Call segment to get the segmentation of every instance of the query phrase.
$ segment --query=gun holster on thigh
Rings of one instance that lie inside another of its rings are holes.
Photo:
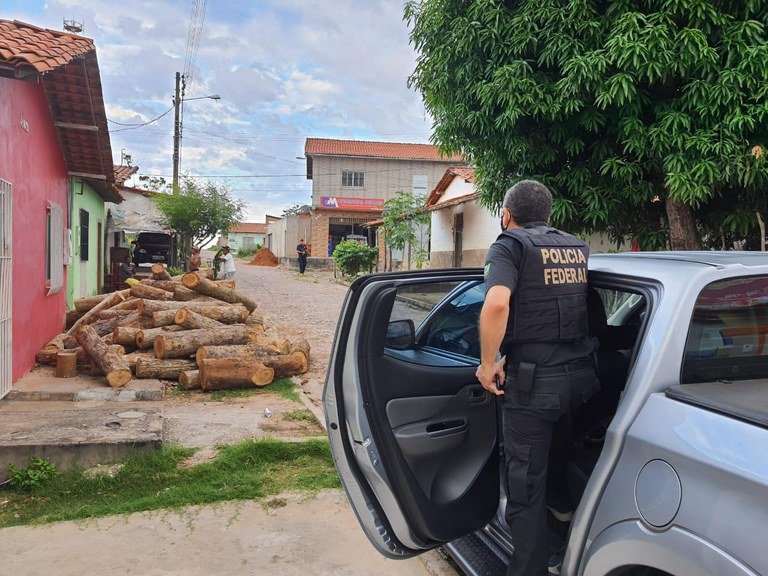
[[[521,405],[530,405],[533,389],[533,385],[535,376],[536,364],[527,362],[519,362],[516,378],[516,384],[519,401]]]

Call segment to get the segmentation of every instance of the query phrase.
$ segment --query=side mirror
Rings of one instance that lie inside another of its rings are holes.
[[[404,350],[414,347],[415,343],[415,326],[413,320],[408,319],[389,321],[385,342],[386,347]]]

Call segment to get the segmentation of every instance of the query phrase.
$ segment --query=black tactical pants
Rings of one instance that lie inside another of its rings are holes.
[[[546,503],[559,509],[568,509],[572,506],[567,489],[567,462],[572,445],[571,416],[599,387],[591,359],[579,362],[555,367],[537,368],[530,394],[520,393],[515,368],[510,366],[506,382],[503,409],[504,443],[506,456],[507,504],[505,517],[511,532],[514,554],[506,576],[545,576],[548,572],[549,554]]]
[[[301,253],[298,257],[299,268],[300,274],[304,274],[305,272],[307,261],[307,256],[305,255],[301,255]]]

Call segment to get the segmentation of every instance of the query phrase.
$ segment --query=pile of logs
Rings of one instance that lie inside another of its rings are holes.
[[[177,380],[182,389],[214,390],[269,385],[273,380],[304,373],[308,370],[310,354],[309,345],[305,340],[291,341],[270,339],[265,334],[263,319],[255,310],[256,302],[236,291],[234,280],[212,281],[205,270],[172,278],[161,263],[152,266],[152,277],[130,283],[130,289],[77,300],[73,311],[67,313],[67,332],[60,334],[37,353],[38,363],[56,365],[56,377],[73,377],[79,370],[104,375],[111,386],[120,388],[135,377]]]

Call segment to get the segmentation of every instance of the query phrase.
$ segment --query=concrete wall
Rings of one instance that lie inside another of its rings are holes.
[[[463,213],[462,266],[467,267],[483,266],[488,247],[495,241],[500,232],[498,219],[476,201],[472,201],[432,212],[431,228],[430,267],[435,268],[452,267],[454,262],[454,219],[456,214]]]
[[[73,178],[71,182],[71,207],[70,218],[72,234],[72,264],[67,267],[67,290],[66,295],[67,305],[70,309],[74,307],[74,300],[81,297],[99,294],[100,277],[103,278],[103,269],[105,265],[104,250],[104,238],[99,239],[98,228],[102,224],[102,235],[105,231],[104,224],[105,214],[104,201],[86,182]],[[83,260],[80,251],[80,244],[83,233],[80,224],[80,210],[86,211],[89,215],[88,241],[89,247],[88,260]],[[102,250],[102,270],[99,269],[99,246]]]
[[[296,247],[302,238],[311,245],[312,239],[312,224],[310,215],[306,214],[294,215],[284,217],[278,220],[270,221],[267,225],[267,237],[265,240],[266,247],[270,233],[272,236],[272,252],[280,258],[296,256]]]
[[[257,244],[263,246],[264,244],[266,235],[263,233],[233,233],[229,232],[226,236],[229,245],[231,249],[236,250],[245,247],[245,238],[253,238],[253,245]]]
[[[13,359],[12,378],[14,382],[33,366],[36,352],[64,328],[66,274],[63,269],[65,286],[58,293],[48,296],[46,284],[46,217],[48,202],[54,202],[60,206],[64,214],[64,228],[68,226],[67,218],[68,172],[54,127],[49,105],[42,86],[34,81],[23,81],[0,77],[0,177],[12,184],[12,300]]]
[[[399,191],[411,191],[413,187],[413,175],[427,175],[426,193],[433,189],[448,167],[456,164],[449,162],[393,160],[347,157],[313,156],[312,177],[313,186],[312,199],[312,207],[320,206],[320,196],[333,196],[389,199]],[[365,187],[342,187],[342,173],[346,170],[365,172]]]

